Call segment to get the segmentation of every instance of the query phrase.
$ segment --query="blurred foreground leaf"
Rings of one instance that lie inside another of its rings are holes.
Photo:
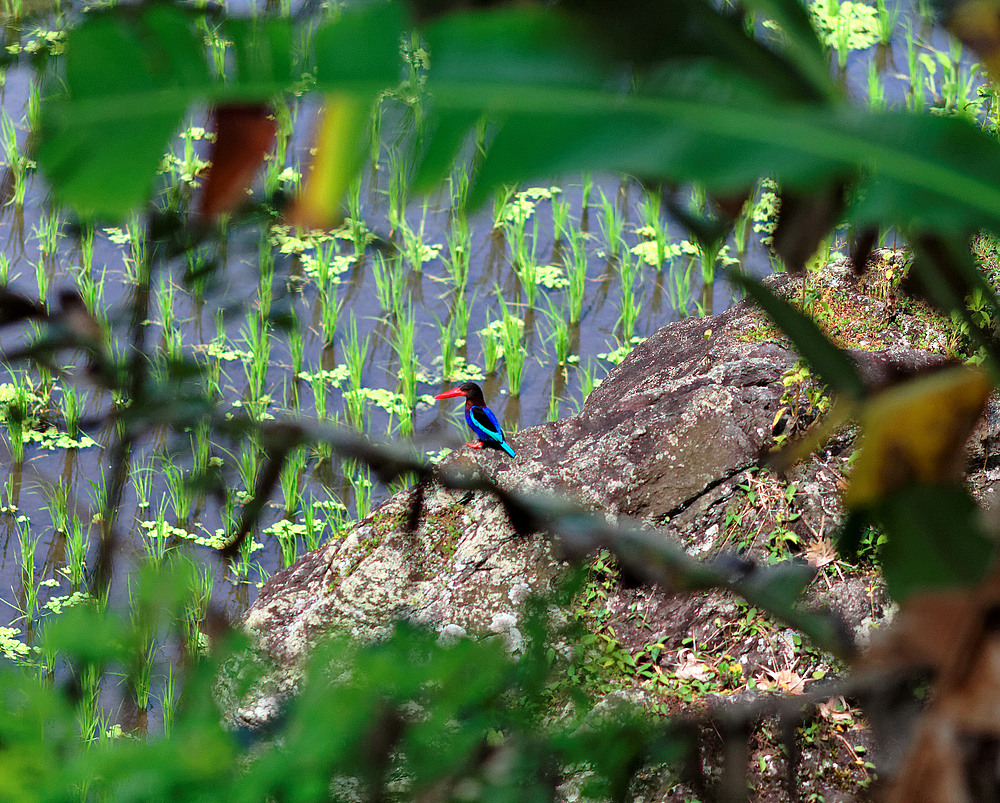
[[[964,467],[964,444],[982,411],[993,384],[981,370],[960,366],[954,366],[914,378],[881,392],[866,403],[859,416],[863,431],[858,457],[851,475],[844,503],[857,509],[878,502],[895,490],[912,483],[927,485],[945,485],[958,481]]]

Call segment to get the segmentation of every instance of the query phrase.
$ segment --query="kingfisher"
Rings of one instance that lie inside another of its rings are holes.
[[[461,397],[465,397],[465,420],[479,440],[465,444],[473,448],[481,448],[486,447],[503,450],[513,458],[517,454],[507,442],[495,415],[486,405],[482,389],[477,383],[467,382],[458,387],[434,396],[438,400]]]

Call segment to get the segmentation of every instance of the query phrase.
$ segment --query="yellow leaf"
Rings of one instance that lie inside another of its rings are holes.
[[[962,365],[922,375],[884,391],[865,404],[860,417],[863,432],[859,454],[845,498],[847,506],[858,508],[874,503],[892,491],[912,483],[945,484],[957,481],[961,475],[964,444],[981,413],[992,386],[985,372]]]
[[[289,223],[306,228],[331,228],[339,225],[343,218],[340,203],[359,167],[361,151],[360,142],[367,122],[369,102],[356,95],[344,93],[331,93],[326,96],[325,103],[317,121],[313,161],[302,192],[287,216]]]

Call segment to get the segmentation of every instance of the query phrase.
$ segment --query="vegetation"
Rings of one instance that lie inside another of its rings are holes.
[[[590,716],[580,690],[605,690],[622,674],[669,687],[676,697],[740,685],[732,658],[692,642],[685,673],[665,679],[619,640],[601,603],[620,574],[680,590],[720,589],[739,597],[740,627],[765,633],[775,618],[812,644],[811,671],[857,660],[828,618],[795,606],[813,570],[788,561],[795,488],[779,489],[763,545],[774,565],[742,576],[695,560],[637,526],[614,527],[557,503],[526,499],[482,481],[448,475],[405,447],[374,446],[355,431],[413,434],[424,385],[502,372],[511,398],[522,395],[542,310],[541,352],[556,359],[545,409],[554,417],[569,377],[583,395],[599,380],[579,359],[588,281],[616,300],[604,362],[621,361],[666,295],[677,312],[711,311],[720,275],[755,298],[800,350],[804,363],[787,376],[786,412],[798,422],[829,407],[832,420],[859,419],[865,434],[846,498],[851,512],[837,543],[843,560],[877,548],[889,589],[917,630],[941,625],[926,613],[939,592],[959,595],[968,640],[956,649],[972,665],[989,626],[972,590],[990,576],[996,550],[976,505],[952,473],[957,454],[1000,371],[997,295],[971,254],[994,261],[1000,226],[1000,151],[995,89],[962,63],[960,47],[928,51],[909,28],[905,110],[891,106],[877,68],[868,69],[868,105],[850,103],[840,77],[857,53],[891,37],[899,14],[882,6],[754,0],[737,7],[687,0],[618,10],[587,2],[436,14],[423,2],[242,15],[172,3],[79,9],[59,31],[27,30],[22,3],[5,3],[8,67],[34,62],[22,133],[5,110],[0,119],[9,210],[22,213],[38,168],[56,199],[29,231],[38,257],[27,267],[3,257],[0,325],[24,329],[8,348],[0,404],[15,468],[4,489],[4,520],[18,543],[18,627],[0,628],[0,798],[15,800],[471,798],[548,799],[566,778],[592,794],[624,800],[642,772],[670,763],[702,797],[746,798],[747,762],[727,761],[715,785],[697,764],[698,732],[716,721]],[[413,479],[494,493],[521,534],[547,531],[576,554],[594,554],[590,576],[557,599],[584,631],[554,632],[536,603],[517,662],[491,641],[445,645],[403,627],[382,645],[332,641],[272,734],[248,736],[219,726],[212,687],[224,665],[235,697],[261,676],[222,621],[217,588],[264,582],[264,542],[283,566],[372,509],[372,471],[385,484]],[[981,366],[916,376],[883,393],[868,388],[824,323],[822,290],[797,308],[738,270],[757,226],[772,240],[775,265],[803,273],[850,230],[858,265],[889,231],[914,252],[910,273],[928,302],[954,321],[960,344]],[[90,477],[92,507],[38,474],[52,537],[63,551],[62,578],[41,578],[36,559],[42,525],[22,510],[31,449],[69,449],[76,460],[96,445],[100,433],[109,456]],[[834,695],[871,692],[867,679],[847,675],[793,699],[772,701],[728,724],[740,736],[765,713],[818,739],[802,713]],[[473,291],[471,216],[494,196],[491,227],[509,250],[510,274]],[[449,307],[433,315],[440,342],[428,353],[413,304],[425,277],[442,282]],[[415,218],[410,194],[445,188],[451,225],[443,242],[428,242],[425,205]],[[308,172],[295,158],[301,95],[322,99]],[[361,322],[341,284],[369,268],[379,320]],[[386,234],[365,218],[359,174],[365,159],[388,208]],[[617,192],[589,174],[624,170],[641,186],[640,227]],[[74,290],[48,299],[68,234],[73,237]],[[979,5],[953,9],[952,32],[974,45]],[[125,291],[116,305],[105,298],[111,244]],[[245,239],[255,253],[240,274],[229,273],[226,253]],[[159,695],[163,735],[144,739],[143,717]],[[186,323],[208,308],[213,331],[190,343]],[[372,387],[370,366],[379,347],[392,379]],[[746,481],[744,503],[775,490],[759,477]],[[294,292],[309,287],[309,343]],[[552,210],[551,259],[539,223],[543,207]],[[548,176],[583,171],[580,185],[552,186]],[[383,151],[387,117],[405,133]],[[666,216],[684,226],[686,239],[669,236]],[[115,572],[135,552],[145,568]],[[118,695],[133,715],[111,716]]]

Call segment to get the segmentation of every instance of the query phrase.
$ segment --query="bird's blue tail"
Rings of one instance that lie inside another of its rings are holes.
[[[516,457],[516,454],[512,447],[504,440],[500,442],[500,446],[512,457]]]

